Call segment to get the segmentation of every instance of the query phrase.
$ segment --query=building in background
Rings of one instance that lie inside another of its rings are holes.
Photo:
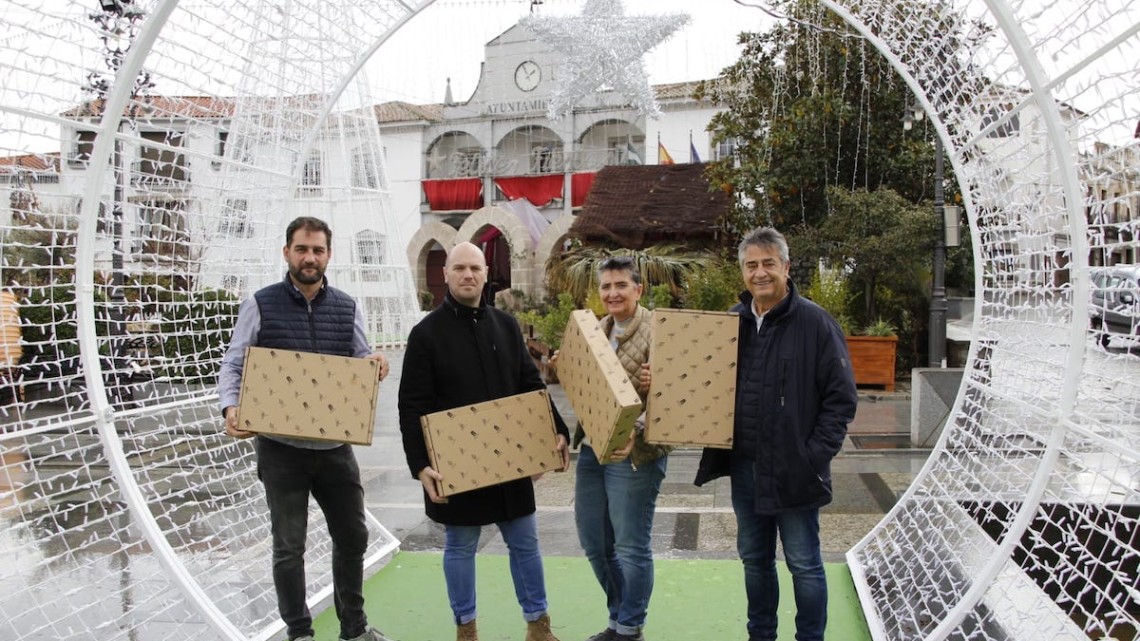
[[[392,102],[377,108],[392,179],[394,209],[416,223],[407,246],[408,261],[420,290],[431,291],[437,303],[443,296],[442,264],[447,250],[458,242],[470,241],[483,246],[490,266],[489,281],[501,288],[515,288],[530,294],[542,294],[544,263],[563,243],[599,169],[607,166],[657,164],[659,143],[679,162],[717,159],[731,153],[731,145],[711,149],[707,127],[718,106],[691,98],[697,81],[653,86],[662,111],[660,119],[647,118],[629,105],[627,97],[603,90],[559,120],[551,121],[546,115],[552,91],[557,87],[558,55],[518,24],[487,43],[481,77],[473,94],[463,103],[447,99],[443,105],[410,105]]]

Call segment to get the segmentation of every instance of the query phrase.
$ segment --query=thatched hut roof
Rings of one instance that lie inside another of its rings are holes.
[[[571,227],[570,234],[588,241],[608,241],[632,249],[640,249],[660,243],[692,242],[704,246],[714,239],[717,222],[729,211],[730,197],[720,190],[710,191],[708,181],[704,174],[705,163],[666,165],[607,166],[600,171],[595,179],[582,209]]]

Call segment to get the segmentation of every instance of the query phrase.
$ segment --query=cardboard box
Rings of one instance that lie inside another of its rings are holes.
[[[558,377],[600,462],[608,463],[611,452],[624,446],[628,442],[636,419],[643,411],[641,399],[592,311],[588,310],[576,310],[571,314],[558,355],[557,368]]]
[[[378,386],[379,362],[369,359],[303,352],[272,348],[250,347],[246,352],[238,411],[238,424],[241,429],[260,433],[299,438],[368,445],[372,443]]]
[[[437,484],[437,492],[444,497],[545,472],[562,469],[562,462],[557,450],[557,434],[547,390],[537,390],[531,392],[429,414],[420,418],[431,465],[445,478]]]
[[[653,314],[650,367],[651,383],[647,411],[645,439],[650,442],[668,445],[731,448],[733,433],[739,320],[737,314],[691,310],[658,309]]]

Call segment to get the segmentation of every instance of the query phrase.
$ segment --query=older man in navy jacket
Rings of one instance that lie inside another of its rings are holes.
[[[731,477],[732,502],[738,525],[737,546],[744,568],[750,641],[768,641],[777,639],[778,586],[775,559],[777,533],[782,541],[785,559],[793,578],[798,641],[822,641],[826,625],[827,589],[819,540],[819,508],[832,500],[830,461],[840,451],[849,422],[855,417],[857,396],[844,336],[836,321],[823,308],[800,296],[789,276],[790,262],[785,238],[773,228],[760,228],[748,233],[739,246],[738,255],[746,290],[732,311],[740,313],[740,325],[734,435],[732,451],[707,449],[703,455],[695,483],[699,485],[727,474]]]

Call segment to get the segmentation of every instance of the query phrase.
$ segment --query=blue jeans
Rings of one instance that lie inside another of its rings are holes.
[[[527,622],[535,621],[548,611],[541,554],[539,549],[535,513],[512,520],[496,523],[508,548],[509,564],[517,598]],[[475,556],[481,532],[481,526],[465,526],[445,525],[445,543],[443,567],[450,603],[456,624],[464,624],[476,619],[476,567]]]
[[[667,457],[661,457],[634,470],[630,459],[601,466],[592,447],[583,444],[578,456],[575,493],[575,518],[580,543],[605,594],[609,613],[609,627],[624,635],[636,635],[644,625],[654,581],[654,572],[651,537],[656,501],[667,466]]]
[[[731,470],[731,496],[738,527],[737,542],[738,553],[743,563],[746,594],[748,602],[748,632],[751,639],[768,641],[777,639],[777,610],[779,595],[775,555],[777,532],[783,546],[784,556],[791,575],[797,611],[796,618],[796,641],[822,641],[827,619],[827,587],[820,549],[818,507],[769,515],[756,514],[754,510],[755,483],[752,462],[734,457]]]
[[[359,470],[351,445],[346,445],[330,450],[312,450],[293,447],[262,437],[255,437],[258,475],[264,485],[269,509],[273,542],[273,576],[279,611],[290,639],[313,634],[311,613],[306,605],[305,556],[309,494],[315,498],[324,515],[332,541],[332,566],[334,607],[341,626],[341,639],[362,635],[367,624],[362,591],[363,575],[363,558],[369,540]]]

